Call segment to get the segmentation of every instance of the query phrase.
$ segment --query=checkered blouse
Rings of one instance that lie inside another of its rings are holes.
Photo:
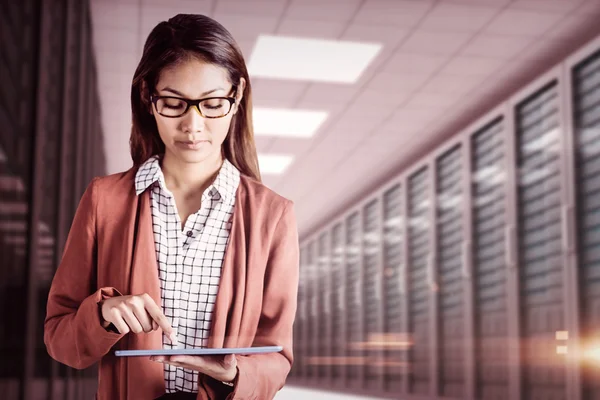
[[[230,232],[236,192],[240,179],[240,173],[229,161],[225,160],[213,184],[206,189],[202,196],[200,209],[189,217],[182,232],[180,219],[172,193],[167,189],[159,161],[159,157],[155,156],[146,161],[138,170],[135,180],[135,188],[138,195],[150,187],[151,193],[151,206],[156,252],[159,270],[163,311],[177,333],[180,348],[205,347],[210,327],[213,308],[220,280],[221,269]],[[172,366],[165,364],[165,381],[167,394],[176,391],[197,392],[198,372]],[[163,334],[163,348],[173,348],[166,338]]]

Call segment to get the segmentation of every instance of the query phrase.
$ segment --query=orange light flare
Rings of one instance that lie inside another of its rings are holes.
[[[310,357],[306,358],[305,363],[309,365],[365,365],[381,367],[407,367],[411,364],[400,361],[378,359],[371,357],[328,357],[324,356],[322,357]]]
[[[596,339],[592,340],[588,340],[584,342],[579,350],[579,354],[578,361],[586,365],[595,369],[600,367],[600,339]]]
[[[580,364],[596,368],[600,366],[600,339],[582,338],[578,340],[570,335],[568,331],[556,331],[553,338],[536,338],[532,340],[525,340],[521,342],[527,345],[528,350],[524,352],[524,363],[534,366],[558,366],[568,364]]]
[[[313,357],[308,357],[305,362],[310,365],[363,365],[367,364],[367,357],[338,357],[317,356]]]
[[[600,365],[600,345],[596,347],[588,349],[584,351],[584,359],[590,362],[592,362],[598,365]]]
[[[375,334],[370,334],[366,342],[353,342],[348,345],[348,348],[352,350],[406,350],[413,346],[414,342],[409,334],[383,333],[379,333]]]
[[[578,341],[567,331],[557,331],[552,335],[542,335],[535,337],[517,339],[499,338],[486,338],[482,340],[480,351],[482,357],[490,357],[488,362],[497,361],[499,365],[506,366],[510,364],[509,353],[516,348],[521,355],[520,364],[535,367],[558,367],[565,364],[580,363],[593,368],[600,368],[600,338],[589,338]],[[366,365],[396,368],[403,367],[410,368],[410,364],[397,360],[392,360],[384,354],[408,351],[416,343],[411,334],[407,333],[393,334],[385,333],[369,334],[367,341],[348,343],[347,347],[348,351],[365,351],[364,355],[340,356],[314,356],[305,358],[305,362],[311,365]]]

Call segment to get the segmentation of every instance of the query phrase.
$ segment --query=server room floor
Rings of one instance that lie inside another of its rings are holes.
[[[276,395],[275,400],[303,400],[307,399],[316,400],[380,400],[380,398],[372,397],[355,396],[324,391],[307,389],[291,386],[286,386]]]

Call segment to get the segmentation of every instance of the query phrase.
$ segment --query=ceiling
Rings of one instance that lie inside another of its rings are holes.
[[[107,163],[110,174],[131,166],[128,150],[130,119],[129,93],[131,81],[146,37],[155,24],[178,13],[200,13],[212,16],[232,32],[248,61],[259,34],[266,34],[382,43],[384,47],[355,84],[339,84],[252,78],[255,106],[329,111],[329,117],[312,138],[256,137],[258,153],[292,154],[295,159],[283,175],[264,176],[264,182],[280,194],[294,201],[301,235],[310,233],[421,156],[433,145],[449,137],[496,105],[528,81],[552,66],[592,37],[600,33],[600,0],[204,0],[182,0],[166,2],[162,0],[92,0],[93,37],[98,65],[103,126],[106,139]]]

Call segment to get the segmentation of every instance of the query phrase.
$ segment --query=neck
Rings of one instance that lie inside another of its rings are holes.
[[[163,157],[161,165],[166,185],[171,191],[176,191],[181,193],[192,194],[198,192],[202,193],[213,181],[222,166],[223,158],[220,152],[215,156],[211,157],[200,163],[186,163],[167,153]]]

